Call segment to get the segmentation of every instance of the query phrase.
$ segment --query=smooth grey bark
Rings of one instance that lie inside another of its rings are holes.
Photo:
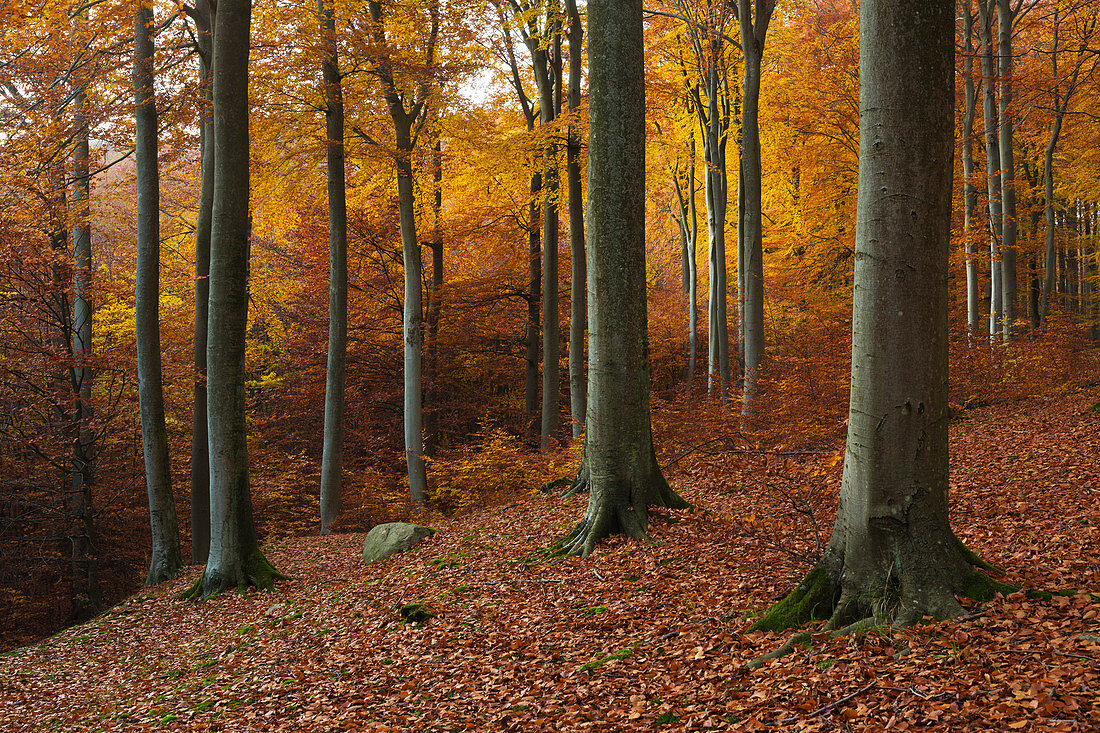
[[[207,597],[225,590],[250,585],[268,589],[279,576],[260,550],[255,532],[249,482],[245,386],[245,362],[250,244],[248,63],[251,10],[251,0],[219,0],[216,16],[213,52],[214,180],[211,243],[208,337],[208,431],[210,462],[211,528],[210,552],[204,572],[191,591],[195,597]]]
[[[443,200],[443,164],[442,143],[437,130],[435,141],[430,147],[430,154],[432,174],[432,238],[429,244],[432,258],[430,285],[426,313],[426,379],[425,400],[430,406],[436,397],[436,384],[438,376],[439,340],[438,332],[442,311],[444,253],[442,224]],[[434,455],[438,437],[433,412],[429,410],[425,413],[426,455]]]
[[[1072,99],[1080,84],[1080,76],[1088,47],[1096,28],[1096,15],[1091,16],[1079,30],[1079,46],[1076,50],[1075,62],[1068,78],[1063,83],[1059,76],[1059,54],[1062,38],[1059,11],[1055,6],[1052,19],[1053,34],[1052,51],[1050,55],[1052,76],[1055,81],[1052,93],[1053,119],[1050,134],[1044,151],[1043,166],[1045,237],[1045,268],[1042,297],[1040,301],[1040,319],[1046,319],[1049,309],[1049,300],[1054,291],[1056,267],[1054,177],[1054,160],[1065,114]]]
[[[1010,6],[1010,0],[997,0],[998,31],[999,141],[1002,205],[1001,279],[1002,307],[1002,337],[1005,344],[1011,341],[1016,315],[1017,287],[1016,258],[1017,240],[1017,212],[1016,208],[1013,122],[1011,116],[1013,69],[1012,42],[1012,27],[1015,14]]]
[[[535,223],[540,221],[540,196],[542,185],[542,172],[536,168],[530,178],[527,228],[528,236],[528,280],[527,303],[528,307],[525,334],[525,413],[529,422],[528,432],[534,442],[538,442],[541,425],[541,414],[535,414],[538,407],[540,341],[541,327],[541,297],[542,280],[541,257],[541,226]],[[533,132],[537,115],[525,90],[514,53],[509,25],[501,6],[497,5],[498,18],[504,42],[505,53],[509,64],[512,85],[516,91],[529,133]]]
[[[696,216],[696,185],[695,144],[693,136],[688,142],[688,161],[685,177],[686,186],[681,183],[679,167],[674,172],[673,179],[678,205],[677,219],[681,236],[682,282],[682,291],[686,297],[688,313],[688,360],[685,372],[685,381],[690,391],[695,375],[697,355],[697,273],[696,252],[698,227]]]
[[[994,583],[970,567],[977,559],[955,538],[948,521],[948,261],[951,220],[954,78],[953,1],[865,0],[860,5],[860,136],[854,295],[851,406],[843,477],[837,519],[824,557],[798,588],[757,623],[755,628],[779,628],[814,618],[828,618],[835,629],[866,617],[907,625],[926,615],[947,619],[964,613],[955,594],[978,595]]]
[[[196,225],[194,300],[195,304],[193,353],[195,371],[190,474],[192,564],[205,564],[208,558],[210,539],[210,500],[209,451],[207,425],[207,344],[208,338],[210,245],[214,191],[214,167],[213,78],[212,74],[214,13],[210,0],[196,0],[192,16],[196,24],[200,75],[202,90],[200,111],[201,189]]]
[[[963,114],[961,139],[964,197],[963,231],[966,268],[967,317],[968,329],[972,337],[979,336],[981,329],[981,317],[978,272],[979,257],[974,235],[974,220],[977,214],[978,193],[974,180],[973,132],[976,104],[976,93],[974,81],[974,52],[973,31],[974,17],[971,4],[968,0],[960,4],[960,16],[963,28],[964,49],[963,56],[964,108]]]
[[[141,416],[143,450],[151,529],[151,557],[145,585],[153,585],[175,577],[183,566],[179,543],[177,514],[172,490],[168,443],[165,421],[159,314],[159,271],[160,263],[158,117],[154,88],[154,21],[152,5],[144,0],[139,0],[135,16],[133,78],[135,113],[136,230],[135,315],[139,403]]]
[[[695,8],[683,0],[677,0],[677,7],[685,21],[685,29],[692,48],[699,76],[699,83],[689,88],[689,98],[700,128],[706,170],[703,187],[707,218],[708,250],[708,393],[726,400],[730,381],[729,362],[725,226],[728,197],[727,149],[728,133],[731,122],[731,98],[727,77],[726,25],[733,17],[733,6],[709,6],[703,10],[704,18],[699,18]]]
[[[743,218],[738,221],[739,237],[745,258],[738,261],[739,271],[744,269],[744,296],[743,327],[744,367],[742,398],[742,414],[747,417],[754,414],[760,372],[765,360],[764,327],[764,296],[761,199],[762,193],[759,123],[759,103],[762,59],[768,26],[776,4],[775,0],[738,0],[738,18],[744,62],[742,99],[740,189],[744,191]]]
[[[403,326],[404,358],[404,432],[410,499],[417,504],[425,503],[427,489],[423,429],[423,308],[421,252],[416,230],[412,159],[418,136],[426,117],[429,87],[422,83],[406,109],[406,97],[398,90],[389,58],[384,55],[378,61],[374,72],[381,84],[384,98],[394,125],[399,216],[404,268]],[[369,0],[368,7],[373,24],[373,35],[376,46],[382,50],[387,44],[383,5],[377,0]],[[438,5],[433,3],[430,7],[432,22],[427,46],[425,64],[428,68],[432,67],[438,34]]]
[[[559,384],[560,327],[558,301],[559,276],[559,198],[558,145],[554,134],[546,134],[542,152],[543,170],[541,182],[543,223],[541,239],[542,251],[541,275],[542,281],[542,387],[540,445],[544,451],[555,446],[560,425]],[[512,11],[520,27],[524,29],[524,40],[530,55],[539,99],[539,126],[547,129],[558,116],[561,95],[560,12],[556,0],[550,0],[545,9],[545,17],[532,6],[511,0]]]
[[[586,409],[585,334],[587,330],[587,282],[583,198],[580,161],[582,144],[579,124],[574,124],[574,118],[579,112],[581,97],[581,79],[583,63],[583,25],[575,0],[566,0],[566,11],[568,19],[569,67],[567,105],[570,116],[566,155],[566,172],[569,208],[571,278],[570,283],[570,316],[568,365],[571,421],[573,438],[578,438],[583,434]]]
[[[998,138],[998,121],[994,82],[996,75],[992,36],[992,11],[988,3],[997,0],[979,0],[978,5],[981,63],[983,82],[983,118],[985,133],[987,195],[990,218],[990,268],[991,276],[989,333],[991,337],[1000,332],[1003,312],[1001,245],[1003,228],[1001,180],[1000,170],[1001,160]]]
[[[346,206],[343,93],[337,50],[334,0],[317,0],[324,55],[321,66],[323,90],[325,102],[326,166],[329,230],[329,321],[322,458],[320,482],[320,532],[325,535],[341,511],[343,468],[345,385],[347,339],[347,210]]]
[[[93,355],[92,328],[94,306],[91,297],[91,280],[93,268],[90,220],[90,158],[87,90],[82,80],[73,91],[73,125],[75,132],[75,144],[72,159],[73,193],[71,198],[75,223],[72,229],[73,261],[72,386],[73,404],[72,423],[73,429],[71,487],[72,506],[70,536],[70,622],[84,621],[100,612],[104,606],[98,579],[98,555],[94,518],[92,485],[94,477],[95,433],[90,424],[93,416],[92,389],[94,374],[91,361]]]
[[[565,540],[563,551],[587,557],[601,537],[617,532],[644,537],[648,524],[648,508],[653,505],[683,507],[687,505],[667,484],[655,459],[650,418],[645,265],[645,164],[644,79],[641,0],[589,0],[590,116],[588,201],[589,343],[589,386],[584,455],[589,501],[584,518]]]

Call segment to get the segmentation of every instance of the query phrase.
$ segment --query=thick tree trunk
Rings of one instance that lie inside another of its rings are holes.
[[[1000,96],[998,109],[999,123],[999,142],[1003,223],[1001,248],[1002,270],[1002,337],[1005,344],[1011,341],[1016,312],[1017,294],[1016,252],[1017,244],[1017,213],[1016,209],[1013,123],[1010,114],[1012,95],[1013,62],[1012,53],[1012,24],[1013,14],[1009,4],[1010,0],[997,0],[998,30],[998,63]]]
[[[211,494],[211,543],[206,569],[193,590],[193,595],[206,597],[228,589],[251,585],[267,589],[279,575],[259,550],[253,519],[248,469],[245,385],[245,360],[250,242],[248,94],[248,65],[251,0],[220,0],[216,17],[213,66],[213,95],[215,158],[210,274],[208,361],[208,423]]]
[[[663,478],[654,453],[649,408],[645,260],[644,92],[641,0],[589,0],[590,116],[588,221],[590,290],[589,390],[585,450],[589,503],[585,516],[565,542],[566,552],[587,556],[601,537],[619,531],[638,538],[646,534],[649,505],[687,506]]]
[[[318,10],[325,51],[321,67],[326,107],[326,159],[329,229],[329,323],[322,458],[320,482],[320,532],[325,535],[341,510],[344,431],[345,382],[347,339],[347,219],[345,177],[344,128],[344,109],[341,77],[338,64],[334,0],[318,0]]]
[[[981,0],[978,4],[979,25],[981,44],[981,65],[983,80],[983,117],[985,132],[987,194],[990,218],[990,269],[991,273],[989,333],[991,337],[1000,332],[1003,310],[1001,253],[1000,249],[1003,229],[1001,179],[1000,173],[1001,159],[998,142],[998,121],[995,94],[995,66],[992,36],[992,16],[986,0]]]
[[[994,584],[971,568],[973,557],[955,537],[948,523],[947,286],[952,184],[953,89],[953,2],[946,0],[917,4],[904,0],[866,0],[861,4],[859,193],[857,206],[851,407],[843,481],[836,523],[823,559],[796,590],[755,624],[758,629],[780,629],[813,618],[829,618],[834,629],[868,616],[905,625],[929,614],[940,619],[963,613],[955,594],[987,596]]]
[[[213,10],[209,0],[196,0],[194,14],[198,35],[200,77],[202,85],[200,135],[201,165],[201,192],[196,224],[195,259],[195,273],[194,362],[195,372],[191,454],[191,524],[192,564],[205,564],[208,558],[210,539],[210,493],[207,418],[207,337],[208,333],[210,245],[213,205],[215,147],[214,143],[212,62],[213,58]]]
[[[569,75],[567,104],[571,119],[568,135],[566,175],[568,188],[571,268],[569,347],[568,364],[572,433],[574,438],[580,437],[584,431],[587,383],[585,368],[585,335],[587,328],[587,281],[583,201],[580,160],[581,150],[580,128],[571,118],[578,114],[581,98],[581,78],[583,62],[583,25],[575,0],[566,0],[566,8],[569,21]]]
[[[150,565],[145,584],[153,585],[176,576],[183,565],[180,552],[176,507],[172,491],[168,444],[165,422],[159,315],[160,229],[159,225],[158,118],[154,89],[154,22],[152,5],[143,0],[138,3],[135,23],[133,81],[135,106],[136,224],[135,318],[139,400],[142,424],[142,437],[152,541]]]

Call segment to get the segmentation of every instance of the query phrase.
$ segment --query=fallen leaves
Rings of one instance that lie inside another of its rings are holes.
[[[713,455],[680,465],[671,480],[701,511],[670,513],[654,522],[652,544],[612,538],[584,561],[543,552],[583,510],[585,499],[536,498],[454,520],[411,552],[366,567],[358,560],[362,534],[281,540],[265,549],[292,577],[270,593],[226,594],[196,605],[175,598],[199,572],[130,599],[99,619],[0,658],[0,727],[4,730],[397,730],[1005,730],[1086,731],[1100,729],[1100,599],[1088,592],[1037,600],[1021,594],[996,599],[962,622],[923,625],[900,631],[876,628],[860,641],[813,633],[808,646],[748,674],[743,665],[786,641],[775,633],[742,633],[756,613],[791,587],[807,569],[799,557],[816,551],[810,518],[792,508],[791,496],[813,509],[813,520],[828,531],[841,466],[832,451],[778,460],[755,454]],[[980,410],[952,428],[954,519],[958,533],[979,555],[1008,569],[1008,582],[1051,590],[1100,588],[1100,507],[1086,487],[1100,485],[1098,418],[1084,409],[1096,396],[1079,395]],[[396,609],[419,603],[436,615],[420,625],[402,622]]]

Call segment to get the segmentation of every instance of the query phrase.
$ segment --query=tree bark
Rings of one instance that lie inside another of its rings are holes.
[[[587,329],[587,282],[583,198],[580,161],[581,149],[580,126],[574,118],[579,112],[581,97],[581,78],[583,62],[583,25],[575,0],[566,0],[566,8],[569,24],[569,75],[567,102],[570,119],[568,138],[566,171],[569,207],[571,277],[570,288],[570,315],[568,364],[572,434],[575,439],[583,434],[586,409],[585,334]]]
[[[590,117],[588,225],[589,243],[589,389],[584,460],[590,497],[586,514],[564,543],[564,551],[587,557],[599,539],[616,531],[642,538],[648,526],[648,507],[656,504],[683,508],[687,504],[670,488],[661,473],[654,453],[649,408],[645,261],[644,80],[641,0],[593,0],[589,1]]]
[[[976,95],[973,74],[974,69],[973,14],[970,1],[966,0],[960,5],[960,13],[963,26],[964,48],[963,66],[964,100],[963,125],[961,139],[964,194],[964,246],[966,266],[967,317],[968,329],[972,338],[976,338],[981,332],[981,318],[978,273],[979,258],[974,236],[974,220],[977,214],[978,193],[974,181],[973,128],[976,106]]]
[[[93,353],[92,326],[94,307],[91,298],[91,280],[93,268],[90,220],[89,127],[87,117],[89,103],[84,82],[79,81],[73,93],[73,122],[76,140],[73,155],[73,194],[71,198],[75,223],[72,230],[73,258],[72,391],[73,398],[72,441],[72,504],[70,546],[70,622],[84,621],[100,612],[104,606],[98,580],[98,554],[94,520],[92,484],[94,476],[95,434],[90,425],[92,417],[92,388],[94,373],[91,362]]]
[[[334,0],[318,0],[318,11],[325,54],[321,65],[326,125],[326,165],[329,229],[329,323],[322,458],[320,482],[320,532],[325,535],[341,510],[344,430],[345,382],[347,339],[347,222],[344,139],[344,106],[337,50]]]
[[[245,360],[250,242],[248,61],[251,8],[250,0],[219,0],[215,23],[213,66],[213,100],[215,157],[211,245],[208,339],[208,424],[211,494],[211,542],[207,565],[191,594],[206,597],[228,589],[251,585],[268,589],[280,576],[260,551],[254,527],[249,480],[245,407]]]
[[[860,137],[853,331],[851,411],[840,502],[831,540],[821,561],[793,593],[770,610],[754,627],[778,630],[813,618],[826,619],[837,629],[867,616],[904,625],[927,615],[946,619],[963,613],[955,594],[988,597],[996,586],[970,566],[980,562],[955,537],[948,522],[948,432],[947,378],[948,360],[948,263],[952,193],[954,14],[951,0],[915,4],[907,0],[865,0],[860,7]]]
[[[212,72],[214,13],[210,0],[196,0],[193,17],[196,23],[202,91],[200,108],[201,192],[196,224],[195,269],[194,365],[195,369],[191,455],[191,524],[192,564],[205,564],[208,558],[210,539],[210,493],[207,418],[207,353],[209,305],[210,240],[211,236],[214,186],[214,166],[213,79]]]
[[[1002,271],[1002,337],[1005,344],[1011,341],[1016,314],[1017,292],[1016,254],[1017,240],[1017,213],[1016,208],[1013,122],[1011,116],[1013,69],[1012,44],[1012,27],[1014,14],[1010,7],[1010,0],[997,0],[998,32],[999,130],[999,142],[1003,223],[1001,247]]]
[[[764,299],[761,198],[762,192],[759,123],[759,102],[762,58],[767,31],[775,4],[774,0],[755,0],[755,18],[749,0],[738,0],[738,17],[744,61],[742,104],[742,134],[741,183],[744,194],[744,217],[739,222],[739,236],[744,248],[745,260],[737,262],[739,269],[744,267],[744,375],[742,397],[742,415],[748,418],[754,414],[760,372],[764,364]]]
[[[1003,309],[1001,252],[1000,248],[1003,229],[1001,179],[1000,171],[1001,161],[998,140],[998,121],[994,82],[996,77],[992,35],[992,14],[988,3],[997,0],[979,0],[978,9],[981,49],[981,64],[983,80],[983,117],[985,132],[987,194],[990,217],[990,269],[991,273],[989,333],[991,338],[1001,331]]]
[[[142,424],[142,439],[152,538],[150,565],[145,585],[153,585],[176,576],[183,565],[180,552],[177,516],[172,490],[168,443],[165,421],[159,314],[160,229],[159,225],[158,118],[154,89],[154,21],[152,4],[139,0],[135,18],[133,81],[135,106],[136,224],[135,321],[139,400]]]

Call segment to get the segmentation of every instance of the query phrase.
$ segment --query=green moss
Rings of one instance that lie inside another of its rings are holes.
[[[794,591],[768,609],[766,613],[750,627],[750,631],[780,631],[799,626],[811,620],[824,620],[830,618],[837,599],[836,587],[826,571],[820,567],[815,567]]]
[[[971,571],[964,579],[959,593],[963,596],[979,602],[987,602],[998,594],[1006,595],[1021,590],[1017,587],[997,581],[977,571]]]
[[[956,537],[959,549],[965,560],[971,565],[1000,575],[1005,575],[1005,570],[984,560],[971,550],[960,540]]]

